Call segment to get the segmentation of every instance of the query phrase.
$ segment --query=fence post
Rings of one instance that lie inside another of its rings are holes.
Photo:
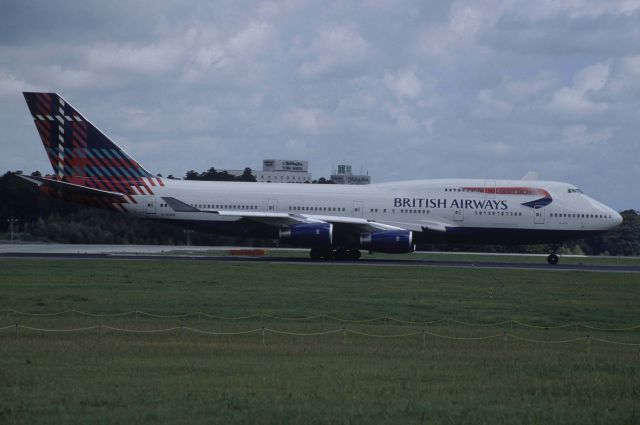
[[[587,352],[589,355],[590,351],[590,335],[588,335],[586,336],[587,346]]]
[[[75,311],[72,307],[71,312],[71,318],[74,319],[75,317]]]
[[[342,328],[343,330],[343,345],[346,345],[347,341],[346,343],[346,327],[343,326]]]
[[[426,334],[424,328],[422,331],[422,340],[423,350],[426,351]]]
[[[505,331],[503,332],[504,344],[504,350],[506,353],[507,349],[507,332]]]
[[[265,343],[265,328],[263,325],[262,330],[262,342],[263,346],[267,345]]]
[[[180,327],[180,337],[183,337],[184,331],[184,325],[181,324]]]
[[[15,325],[15,334],[16,338],[19,337],[19,325],[17,322]]]

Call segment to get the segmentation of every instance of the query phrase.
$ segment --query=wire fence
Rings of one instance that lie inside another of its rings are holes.
[[[188,318],[209,319],[227,321],[238,321],[259,320],[260,322],[271,321],[300,322],[327,321],[345,324],[371,324],[379,321],[386,324],[393,323],[402,325],[427,326],[441,324],[474,327],[507,327],[511,329],[518,327],[545,330],[550,330],[566,328],[573,328],[577,331],[581,329],[603,332],[623,332],[639,330],[640,325],[634,325],[625,327],[613,328],[600,327],[578,322],[549,325],[532,324],[512,319],[489,323],[471,322],[463,321],[452,318],[441,318],[429,320],[407,320],[388,316],[360,319],[350,319],[324,314],[319,314],[303,316],[279,316],[266,313],[258,313],[240,316],[222,316],[199,311],[175,314],[167,314],[153,313],[140,310],[135,310],[119,313],[93,313],[72,309],[58,312],[44,313],[32,313],[6,308],[6,318],[14,316],[31,317],[58,317],[69,316],[73,318],[78,317],[103,318],[123,318],[127,317],[163,319],[184,319]]]
[[[508,339],[534,344],[567,344],[581,342],[586,342],[587,351],[590,351],[592,341],[620,346],[635,347],[640,347],[640,343],[635,342],[617,341],[588,335],[560,340],[547,340],[527,338],[507,331],[483,336],[466,337],[446,335],[422,329],[423,330],[393,334],[375,334],[345,327],[317,332],[295,332],[275,329],[267,327],[254,328],[232,332],[222,332],[199,329],[183,325],[166,328],[152,329],[144,329],[122,328],[101,324],[77,328],[56,329],[50,328],[41,328],[16,324],[0,327],[0,331],[14,330],[16,339],[21,336],[21,331],[28,331],[44,333],[79,333],[93,331],[97,333],[98,337],[102,337],[106,331],[129,334],[152,334],[175,333],[181,337],[189,332],[213,336],[240,336],[252,334],[260,334],[262,338],[262,343],[266,344],[266,335],[271,334],[298,337],[313,337],[336,334],[342,334],[344,343],[347,344],[347,334],[369,338],[391,339],[396,338],[408,338],[421,336],[423,348],[426,348],[426,337],[455,341],[466,341],[473,342],[502,339],[506,351]]]

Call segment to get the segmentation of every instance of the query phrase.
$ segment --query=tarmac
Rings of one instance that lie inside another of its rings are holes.
[[[64,244],[0,243],[0,258],[43,259],[83,259],[128,260],[197,261],[223,262],[263,263],[359,266],[444,267],[449,268],[566,271],[640,273],[640,265],[608,265],[566,264],[548,265],[544,255],[538,255],[541,263],[496,262],[494,253],[490,261],[484,261],[479,253],[477,261],[459,260],[444,260],[422,259],[415,255],[398,255],[398,259],[368,259],[340,261],[319,261],[301,257],[273,256],[260,257],[227,255],[228,251],[243,248],[233,247],[146,245],[84,245]],[[211,251],[220,253],[220,255],[212,255]],[[284,251],[293,251],[288,248]],[[513,254],[504,254],[505,257]],[[278,248],[267,248],[273,250]]]

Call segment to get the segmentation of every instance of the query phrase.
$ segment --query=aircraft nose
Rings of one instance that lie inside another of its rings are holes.
[[[612,215],[612,219],[614,224],[614,226],[616,226],[620,225],[623,221],[623,217],[617,212],[613,211]]]

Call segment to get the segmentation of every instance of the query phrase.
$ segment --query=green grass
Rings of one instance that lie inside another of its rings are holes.
[[[244,424],[317,423],[586,424],[636,424],[640,419],[639,348],[592,342],[588,351],[585,339],[565,344],[535,344],[508,338],[506,348],[502,337],[480,341],[459,341],[426,336],[424,348],[422,335],[393,338],[376,338],[342,333],[320,336],[289,336],[267,332],[263,345],[261,332],[242,336],[216,336],[191,333],[129,334],[112,331],[56,334],[22,330],[18,339],[11,328],[0,332],[0,423],[240,423]],[[297,265],[143,261],[56,261],[0,260],[0,299],[7,307],[36,314],[73,309],[95,313],[114,313],[137,310],[168,314],[200,311],[227,316],[239,316],[263,312],[279,316],[326,314],[352,319],[390,316],[406,320],[431,320],[448,317],[468,322],[489,323],[511,319],[542,325],[578,322],[600,327],[621,327],[640,324],[640,278],[638,274],[382,267],[352,267],[341,265]],[[70,328],[99,324],[132,329],[155,329],[183,325],[199,329],[229,332],[265,327],[301,333],[338,329],[344,325],[324,319],[296,322],[272,319],[231,321],[200,318],[166,319],[143,318],[29,317],[12,315],[0,319],[0,326],[16,323],[43,328]],[[424,328],[430,333],[459,337],[499,336],[504,330],[526,338],[552,341],[591,336],[624,342],[640,343],[640,331],[617,333],[570,328],[557,330],[461,326],[444,322]],[[420,332],[423,328],[381,321],[368,324],[344,323],[350,329],[378,335],[391,335]]]

